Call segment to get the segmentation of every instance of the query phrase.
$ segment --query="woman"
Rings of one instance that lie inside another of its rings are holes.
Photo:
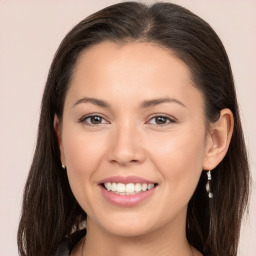
[[[51,66],[43,97],[36,150],[24,193],[23,210],[18,233],[20,255],[120,255],[194,255],[237,255],[237,250],[241,219],[247,204],[249,185],[249,175],[248,164],[230,64],[224,48],[219,38],[207,23],[186,9],[170,3],[157,3],[151,6],[129,1],[108,7],[86,18],[71,30],[61,43]]]

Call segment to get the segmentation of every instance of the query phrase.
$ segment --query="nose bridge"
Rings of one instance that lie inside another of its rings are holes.
[[[111,141],[111,145],[109,153],[109,159],[111,162],[115,162],[121,165],[126,165],[133,162],[143,162],[145,158],[145,153],[142,146],[141,141],[141,135],[138,126],[129,120],[126,120],[120,124],[116,125],[112,132]]]

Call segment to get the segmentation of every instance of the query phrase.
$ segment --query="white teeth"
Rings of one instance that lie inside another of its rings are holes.
[[[154,184],[148,184],[147,187],[148,190],[152,189],[154,186]]]
[[[108,191],[110,191],[112,188],[111,183],[107,182],[106,184],[105,182],[105,186]]]
[[[111,190],[114,191],[112,192],[117,191],[117,184],[116,183],[112,183],[112,185]]]
[[[125,186],[126,188],[125,184],[119,183],[117,185],[117,192],[125,192]]]
[[[134,191],[134,184],[132,183],[128,183],[130,184],[126,184],[125,189],[125,191],[129,193],[133,193]]]
[[[105,188],[109,191],[115,192],[116,194],[127,195],[135,194],[140,192],[144,192],[153,188],[154,188],[154,184],[150,184],[142,183],[144,184],[139,183],[133,184],[135,183],[122,184],[124,183],[113,183],[108,182],[104,183]]]
[[[135,186],[135,192],[140,192],[141,190],[141,184],[140,183],[136,183]]]
[[[141,188],[143,190],[141,191],[146,191],[147,189],[147,185],[148,184],[144,183]]]

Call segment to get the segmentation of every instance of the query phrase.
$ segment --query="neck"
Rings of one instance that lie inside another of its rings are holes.
[[[177,255],[192,256],[191,248],[187,241],[186,237],[185,228],[185,222],[183,227],[176,225],[168,225],[160,229],[153,232],[138,236],[132,237],[118,236],[114,234],[111,234],[100,228],[88,219],[87,226],[87,232],[86,239],[83,250],[83,255],[90,256],[96,255],[105,256],[141,256],[145,255],[150,256],[179,256]]]

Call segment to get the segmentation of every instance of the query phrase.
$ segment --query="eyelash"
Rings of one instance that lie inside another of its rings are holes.
[[[175,123],[175,119],[163,114],[158,114],[160,115],[155,115],[150,118],[149,121],[147,121],[148,124],[151,120],[155,119],[156,122],[156,118],[161,118],[166,119],[164,120],[168,122],[167,123],[161,124],[154,123],[153,125],[162,126],[164,126],[170,124]]]
[[[100,116],[102,115],[95,114],[91,114],[89,115],[84,116],[78,120],[80,121],[78,122],[85,123],[87,124],[85,125],[93,125],[91,126],[95,125],[99,125],[103,123],[95,124],[86,122],[87,119],[91,119],[95,117],[98,117],[102,119],[100,120],[105,120],[104,117]]]
[[[92,121],[92,118],[99,117],[101,121],[104,120],[108,123],[101,115],[95,114],[92,114],[84,116],[83,117],[79,119],[80,124],[81,123],[85,123],[86,125],[97,126],[106,123],[100,123],[94,124],[91,122],[89,123],[85,120],[91,119]],[[163,126],[167,125],[171,123],[175,123],[176,121],[175,122],[174,118],[170,118],[169,116],[162,114],[163,115],[158,114],[160,115],[155,115],[150,118],[146,123],[150,123],[151,120],[155,119],[156,122],[156,118],[163,118],[168,123],[160,124],[154,123],[153,125],[159,126]]]

